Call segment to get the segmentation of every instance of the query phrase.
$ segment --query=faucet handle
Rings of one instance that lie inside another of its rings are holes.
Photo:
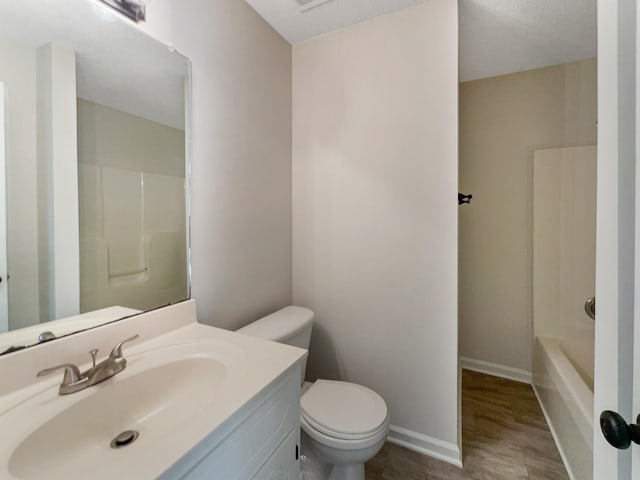
[[[92,366],[95,367],[96,365],[96,360],[97,354],[99,351],[99,349],[93,349],[89,352],[92,358]]]
[[[123,344],[137,339],[140,336],[137,334],[133,336],[124,340],[115,346],[112,350],[109,356],[112,359],[118,359],[123,358],[122,349]]]
[[[77,366],[72,364],[64,364],[42,370],[37,373],[37,377],[41,377],[55,372],[59,370],[64,369],[65,371],[62,383],[61,385],[73,385],[81,380],[81,375],[79,370]]]

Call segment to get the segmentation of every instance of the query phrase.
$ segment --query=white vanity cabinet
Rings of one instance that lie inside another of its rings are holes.
[[[300,365],[294,365],[259,393],[160,477],[163,480],[187,479],[192,480],[250,480],[299,480],[299,464],[300,426],[299,422],[300,374]]]
[[[299,480],[299,472],[297,468],[292,468],[291,456],[294,450],[295,454],[297,460],[299,449],[299,432],[293,431],[287,437],[261,468],[252,480]]]
[[[8,433],[0,436],[0,480],[56,478],[196,480],[299,480],[300,398],[300,368],[306,354],[304,350],[196,323],[195,301],[190,300],[0,357],[0,431]],[[36,378],[34,371],[56,364],[73,363],[83,371],[89,366],[86,352],[95,347],[102,351],[135,334],[141,338],[125,348],[127,368],[103,382],[69,395],[58,395],[62,373],[54,377]],[[139,434],[132,443],[113,449],[113,439],[130,429]]]

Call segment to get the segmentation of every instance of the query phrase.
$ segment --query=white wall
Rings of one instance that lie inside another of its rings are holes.
[[[457,12],[457,3],[449,0],[432,0],[421,5],[369,21],[293,46],[293,183],[294,303],[312,308],[316,315],[307,376],[349,380],[371,387],[383,396],[391,409],[392,438],[456,462],[458,458],[457,261]]]
[[[234,329],[291,302],[291,47],[248,4],[240,0],[187,0],[183,1],[157,0],[148,6],[148,22],[142,28],[157,38],[173,45],[192,60],[192,98],[191,229],[192,297],[197,300],[199,321]]]
[[[38,266],[38,230],[37,193],[36,90],[36,50],[12,42],[0,37],[0,80],[6,84],[6,100],[7,176],[11,179],[7,184],[7,238],[9,274],[9,308],[10,330],[38,323],[40,317],[37,286],[39,281]]]
[[[78,201],[77,125],[76,63],[74,51],[59,44],[49,43],[37,49],[36,56],[37,67],[38,177],[38,201],[40,256],[40,308],[41,322],[72,316],[80,313],[80,299]]]
[[[533,182],[532,151],[538,148],[596,144],[596,63],[594,59],[462,83],[460,89],[460,191],[474,195],[471,205],[460,206],[459,267],[459,290],[460,344],[461,355],[468,358],[520,370],[525,374],[531,372],[532,346],[532,302]]]

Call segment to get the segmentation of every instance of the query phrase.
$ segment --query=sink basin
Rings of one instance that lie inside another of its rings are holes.
[[[66,397],[57,395],[57,384],[24,401],[5,414],[0,425],[1,430],[18,432],[18,440],[9,445],[0,445],[7,477],[18,479],[66,478],[148,478],[150,464],[158,468],[151,476],[156,476],[164,471],[163,452],[179,453],[184,436],[201,437],[207,432],[198,428],[204,415],[212,416],[221,412],[220,419],[225,418],[224,409],[232,385],[242,381],[246,368],[243,351],[227,343],[208,341],[153,349],[128,357],[128,366],[123,372],[102,383]],[[140,434],[136,440],[116,450],[110,445],[116,436],[129,429]]]

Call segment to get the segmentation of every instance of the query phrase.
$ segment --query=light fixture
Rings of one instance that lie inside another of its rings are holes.
[[[126,16],[137,23],[146,21],[146,0],[100,0],[100,1]]]

